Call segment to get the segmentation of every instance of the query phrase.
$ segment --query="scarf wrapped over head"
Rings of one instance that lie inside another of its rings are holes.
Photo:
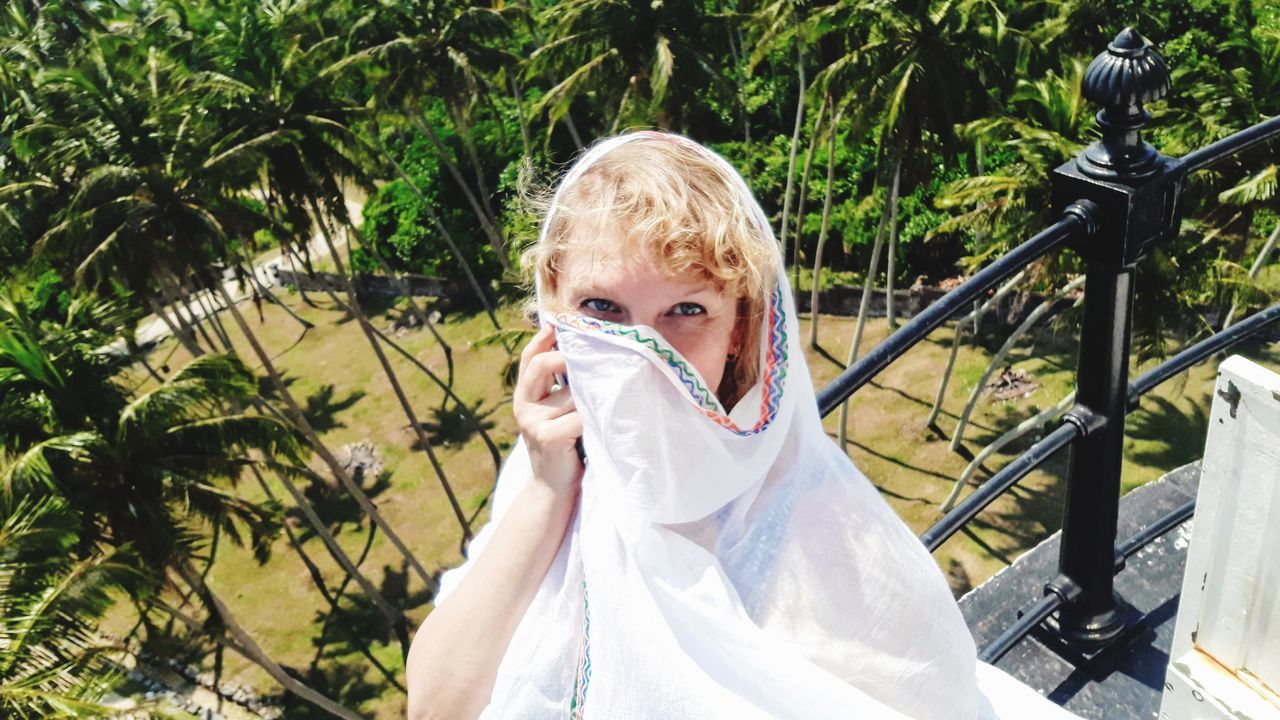
[[[792,297],[780,259],[760,317],[756,380],[728,412],[692,365],[650,327],[622,325],[573,313],[556,313],[539,285],[542,320],[554,324],[568,370],[568,386],[582,420],[586,461],[579,506],[560,549],[505,653],[483,718],[626,720],[644,718],[863,718],[955,720],[995,717],[981,687],[973,642],[942,575],[925,549],[822,428],[800,340]],[[681,143],[723,168],[757,232],[772,240],[768,220],[738,173],[719,155],[681,136],[639,131],[601,141],[584,154],[562,180],[543,224],[543,243],[562,194],[595,162],[623,144],[646,137]],[[478,556],[496,524],[532,474],[522,441],[505,464],[495,493],[493,517],[471,545],[470,562]],[[437,604],[459,583],[471,562],[443,577]]]

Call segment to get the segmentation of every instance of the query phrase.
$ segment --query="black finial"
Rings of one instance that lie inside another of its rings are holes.
[[[1115,38],[1110,45],[1111,48],[1117,50],[1136,50],[1144,47],[1146,43],[1142,36],[1135,31],[1132,27],[1126,27]]]
[[[1140,131],[1150,118],[1142,105],[1161,99],[1169,90],[1170,75],[1167,65],[1151,44],[1132,28],[1126,27],[1115,38],[1104,52],[1096,56],[1085,72],[1082,88],[1085,97],[1104,106],[1097,117],[1104,139],[1088,147],[1079,163],[1081,171],[1093,177],[1116,180],[1142,178],[1155,171],[1160,156],[1150,145],[1142,141]]]

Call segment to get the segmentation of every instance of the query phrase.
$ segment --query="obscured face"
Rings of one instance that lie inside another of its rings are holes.
[[[630,325],[645,325],[656,329],[699,373],[710,388],[720,388],[729,354],[734,351],[739,299],[727,295],[709,279],[702,277],[671,277],[664,271],[658,259],[635,253],[611,253],[598,250],[591,252],[568,253],[561,264],[557,292],[558,300],[569,309],[598,319]]]

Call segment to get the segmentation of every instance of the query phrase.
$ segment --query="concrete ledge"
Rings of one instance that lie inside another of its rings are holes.
[[[1169,655],[1190,534],[1190,520],[1137,553],[1116,578],[1116,588],[1120,595],[1144,614],[1144,621],[1125,640],[1090,659],[1063,657],[1033,635],[1026,638],[999,662],[998,666],[1081,717],[1103,720],[1153,720],[1158,712]],[[1058,532],[960,599],[960,607],[978,646],[983,647],[1043,595],[1043,584],[1056,574],[1060,536]],[[1158,480],[1133,490],[1121,499],[1118,538],[1122,542],[1197,494],[1200,464],[1193,463],[1174,470]]]

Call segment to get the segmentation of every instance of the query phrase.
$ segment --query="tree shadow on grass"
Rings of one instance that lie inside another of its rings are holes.
[[[868,384],[879,389],[899,395],[900,397],[924,408],[932,408],[932,402],[914,396],[897,387],[886,385],[871,380]],[[968,423],[969,427],[988,431],[992,429],[988,426],[977,422],[975,418],[971,417]],[[940,417],[947,416],[957,421],[959,417],[958,414],[946,410],[945,402],[939,413]]]
[[[873,456],[915,473],[950,482],[951,477],[934,470],[911,464],[895,456],[879,452],[865,445],[849,439],[849,444]],[[896,496],[900,499],[918,502],[928,502],[925,498]],[[882,492],[885,489],[881,487]]]
[[[311,672],[304,674],[290,668],[285,668],[309,685],[344,707],[356,710],[364,703],[384,697],[387,693],[383,682],[370,682],[365,676],[368,669],[363,658],[344,661],[335,660]],[[283,718],[290,720],[318,720],[331,717],[324,711],[289,693],[280,699],[284,709]]]
[[[303,493],[314,508],[321,521],[328,527],[335,528],[347,523],[359,524],[365,520],[365,513],[356,500],[341,486],[333,487],[317,482],[313,482],[303,487]],[[391,472],[385,470],[377,474],[372,483],[363,483],[362,488],[366,495],[372,500],[390,487]],[[306,520],[301,511],[295,507],[291,507],[285,512],[289,517],[295,518],[298,524],[299,541],[303,542],[314,537],[315,531]]]
[[[1060,527],[1065,495],[1067,460],[1068,453],[1065,448],[1040,467],[1050,475],[1049,483],[1039,488],[1027,485],[1025,480],[1013,486],[1005,495],[1006,501],[983,511],[971,523],[966,533],[990,555],[1006,563],[1042,541]],[[996,546],[1011,549],[1006,551],[996,550]]]
[[[396,676],[396,668],[388,666],[378,660],[372,650],[372,643],[389,644],[396,640],[383,614],[363,594],[349,594],[339,600],[338,607],[317,613],[315,624],[321,625],[321,633],[311,641],[316,650],[311,666],[313,672],[328,660],[336,662],[359,652],[391,684],[403,692],[403,688]],[[408,562],[402,562],[399,568],[384,564],[379,592],[400,610],[422,606],[431,601],[438,585],[439,573],[432,576],[430,587],[421,587],[410,593]]]
[[[303,413],[306,419],[318,433],[324,433],[337,428],[346,426],[335,419],[337,414],[350,408],[367,394],[363,391],[357,390],[353,391],[340,399],[335,399],[336,390],[334,384],[325,384],[314,393],[306,398]]]
[[[397,676],[397,668],[388,665],[379,660],[373,649],[374,644],[385,645],[399,642],[388,623],[386,618],[367,597],[357,592],[340,598],[337,607],[316,613],[312,626],[320,626],[320,633],[311,640],[315,651],[308,674],[313,675],[324,672],[324,668],[357,654],[363,656],[369,667],[376,669],[383,679],[401,692],[406,690]],[[395,598],[387,596],[390,601],[398,605]]]
[[[423,427],[428,433],[432,447],[440,446],[449,447],[465,445],[483,429],[486,433],[495,427],[495,423],[488,418],[496,411],[497,407],[481,412],[482,400],[478,400],[469,412],[456,404],[452,404],[445,408],[435,408],[431,412],[432,419],[423,423]],[[412,446],[412,450],[422,450],[421,443],[415,439]]]
[[[1201,457],[1209,419],[1206,410],[1212,403],[1206,392],[1201,400],[1193,404],[1189,410],[1184,410],[1170,400],[1157,396],[1148,396],[1143,399],[1138,410],[1129,415],[1127,421],[1127,436],[1133,440],[1146,441],[1150,444],[1140,449],[1132,449],[1127,453],[1131,462],[1165,471],[1175,468]]]

